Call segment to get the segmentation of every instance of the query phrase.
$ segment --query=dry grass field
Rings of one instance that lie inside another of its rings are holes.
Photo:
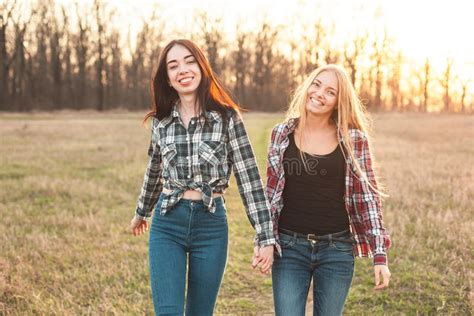
[[[141,113],[60,112],[40,114],[0,114],[0,315],[70,315],[85,314],[152,315],[152,305],[147,266],[147,237],[133,237],[126,229],[132,216],[144,172],[150,131],[141,127]],[[473,212],[474,116],[385,113],[374,115],[374,150],[380,175],[390,196],[384,203],[384,220],[392,235],[393,247],[389,254],[392,279],[389,290],[374,293],[370,260],[357,260],[355,277],[346,306],[346,315],[471,315],[473,307]],[[272,315],[271,279],[252,271],[250,265],[253,231],[247,220],[233,179],[226,196],[231,237],[228,263],[216,310],[217,315]],[[279,115],[246,113],[245,119],[263,174],[270,128],[283,117]]]

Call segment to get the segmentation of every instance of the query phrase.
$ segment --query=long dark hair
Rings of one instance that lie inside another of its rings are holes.
[[[181,45],[188,49],[195,58],[201,71],[201,81],[197,89],[198,113],[214,110],[219,112],[225,121],[227,118],[227,110],[231,109],[239,111],[240,107],[230,96],[229,92],[224,88],[212,70],[208,61],[202,51],[196,44],[189,40],[185,39],[176,39],[167,44],[160,55],[158,67],[152,81],[152,100],[151,111],[145,115],[144,122],[150,117],[155,116],[160,120],[170,115],[173,105],[179,98],[178,94],[175,89],[168,84],[168,78],[166,60],[167,55],[170,49],[176,45]]]

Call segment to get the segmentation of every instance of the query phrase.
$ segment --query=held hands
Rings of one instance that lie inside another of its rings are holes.
[[[375,285],[374,289],[377,290],[381,290],[388,287],[389,282],[391,274],[387,265],[375,265],[374,267],[375,281]],[[382,279],[379,277],[382,276]]]
[[[274,245],[271,245],[260,248],[259,246],[255,246],[254,249],[254,254],[252,262],[252,265],[253,269],[259,268],[260,272],[263,274],[270,274],[271,269],[273,262]]]
[[[135,217],[131,220],[130,226],[131,232],[134,234],[132,235],[138,236],[148,231],[149,225],[147,221],[146,220],[142,220]]]

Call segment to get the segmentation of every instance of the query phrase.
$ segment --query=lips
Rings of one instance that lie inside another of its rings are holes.
[[[313,105],[315,105],[324,106],[324,104],[316,99],[317,98],[311,97],[310,98],[310,99]]]
[[[192,76],[188,77],[181,78],[180,80],[177,81],[182,84],[186,84],[192,81],[195,78]]]

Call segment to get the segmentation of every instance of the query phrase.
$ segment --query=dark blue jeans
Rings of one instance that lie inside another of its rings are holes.
[[[352,245],[349,231],[344,237],[350,242],[332,241],[310,241],[301,237],[292,236],[280,232],[282,251],[282,257],[276,256],[272,270],[273,291],[276,315],[288,316],[299,315],[304,316],[307,297],[311,281],[313,278],[313,291],[314,305],[313,314],[326,316],[341,315],[352,280],[354,271],[354,257],[352,251]]]
[[[160,215],[156,210],[151,225],[149,244],[149,253],[150,273],[153,302],[156,315],[183,315],[185,302],[185,287],[187,288],[186,305],[186,315],[212,315],[225,268],[227,257],[228,235],[228,229],[225,206],[223,197],[215,198],[216,210],[214,214],[210,213],[200,201],[187,200],[183,199],[172,209],[164,215]],[[157,204],[157,208],[161,207],[162,195]]]

